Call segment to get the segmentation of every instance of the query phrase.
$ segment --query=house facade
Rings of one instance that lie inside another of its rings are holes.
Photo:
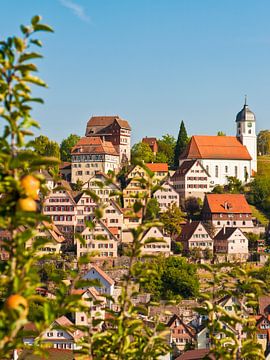
[[[171,251],[171,239],[169,236],[165,236],[159,228],[155,226],[152,227],[146,231],[142,238],[141,243],[145,245],[141,248],[141,253],[142,255],[151,254],[159,254],[170,255]],[[152,240],[154,242],[148,242]],[[155,243],[155,239],[157,240]]]
[[[252,219],[252,212],[250,207],[246,200],[245,196],[241,194],[206,194],[202,210],[202,220],[206,222],[210,222],[217,231],[224,227],[231,227],[238,228],[245,232],[253,231],[254,226]]]
[[[224,254],[228,255],[228,258],[232,258],[241,260],[246,261],[249,255],[248,244],[248,239],[239,228],[229,227],[225,227],[219,231],[216,235],[214,239],[214,249],[215,253],[220,254]]]
[[[98,172],[108,173],[108,171],[118,172],[120,165],[120,158],[118,153],[116,149],[112,143],[104,140],[100,137],[82,137],[72,149],[71,152],[71,182],[75,184],[78,180],[85,183]]]
[[[214,242],[208,231],[202,222],[198,221],[192,221],[194,222],[186,223],[183,227],[181,233],[178,240],[182,243],[185,250],[189,250],[189,251],[195,248],[198,248],[203,251],[204,250],[208,249],[212,251],[214,250]]]
[[[195,345],[196,339],[196,333],[194,328],[184,323],[184,322],[178,315],[174,314],[167,324],[170,330],[170,345],[175,344],[179,351],[184,351],[185,347],[189,344],[191,345]]]
[[[92,116],[87,124],[85,136],[88,137],[98,137],[102,138],[114,146],[119,156],[120,163],[125,164],[130,162],[131,136],[131,128],[127,120],[124,120],[117,115],[115,116]]]
[[[171,184],[183,200],[189,197],[194,197],[199,198],[203,200],[206,193],[211,191],[215,183],[211,180],[211,176],[203,166],[200,160],[188,160],[183,162],[170,179]]]
[[[165,211],[170,207],[175,204],[179,207],[180,203],[180,196],[179,194],[168,181],[166,181],[161,185],[161,189],[159,189],[155,192],[153,196],[158,202],[160,209],[161,213]]]
[[[79,239],[76,240],[77,246],[77,259],[84,255],[91,253],[95,256],[107,258],[108,257],[113,258],[117,258],[118,240],[114,233],[100,220],[94,220],[95,228],[91,229],[87,226],[81,233],[81,235],[85,241],[84,245]]]

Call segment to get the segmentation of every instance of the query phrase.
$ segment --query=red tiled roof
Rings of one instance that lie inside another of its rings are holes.
[[[155,145],[153,144],[157,143],[157,139],[154,137],[146,137],[141,140],[143,141],[141,142],[146,143],[150,145]]]
[[[166,163],[146,163],[145,165],[153,172],[160,172],[160,171],[164,172],[168,172],[168,164]]]
[[[90,154],[88,153],[95,154],[102,154],[119,155],[116,149],[110,141],[102,141],[101,137],[93,136],[91,137],[82,137],[72,149],[71,153],[77,154],[75,153],[82,154]]]
[[[59,166],[60,169],[71,168],[71,162],[62,162]]]
[[[180,155],[180,159],[230,159],[247,160],[251,160],[251,157],[247,149],[236,137],[230,136],[199,136],[197,135],[192,137],[185,151]]]
[[[212,355],[208,355],[209,354],[210,349],[197,349],[195,350],[189,350],[183,353],[183,354],[176,358],[176,360],[200,360],[205,358],[207,355],[209,356],[206,358],[210,359],[214,359],[213,360],[216,358]]]
[[[87,127],[96,127],[94,126],[102,127],[106,127],[110,125],[115,121],[117,121],[120,126],[120,127],[131,130],[129,123],[126,120],[122,119],[117,115],[115,116],[92,116],[88,122],[87,123]]]
[[[119,231],[117,227],[108,227],[108,228],[112,234],[116,236],[117,235],[119,234]]]
[[[245,196],[242,194],[206,194],[205,201],[208,205],[212,213],[242,213],[251,214],[251,209],[249,205],[246,200]]]

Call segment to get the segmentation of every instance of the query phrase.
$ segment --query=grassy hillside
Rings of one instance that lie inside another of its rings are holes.
[[[257,172],[258,170],[258,175],[265,175],[270,177],[270,155],[266,156],[258,156],[258,163],[257,165],[258,167]]]

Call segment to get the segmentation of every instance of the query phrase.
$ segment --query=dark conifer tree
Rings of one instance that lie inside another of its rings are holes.
[[[187,145],[189,140],[183,120],[182,120],[180,125],[180,129],[178,135],[178,137],[176,145],[174,152],[174,164],[175,168],[177,168],[179,163],[179,158],[180,154],[184,151]]]

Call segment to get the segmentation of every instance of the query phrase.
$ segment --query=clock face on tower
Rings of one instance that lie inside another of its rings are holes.
[[[248,124],[249,129],[251,126],[252,128],[252,123],[250,121]]]

